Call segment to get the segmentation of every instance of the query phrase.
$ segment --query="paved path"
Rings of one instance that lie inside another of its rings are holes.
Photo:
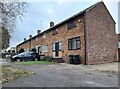
[[[117,87],[118,85],[118,80],[117,76],[109,76],[106,74],[90,70],[90,69],[85,67],[81,65],[73,65],[62,63],[64,64],[47,65],[39,65],[29,66],[17,65],[9,63],[5,63],[4,65],[8,65],[19,68],[33,71],[36,73],[27,77],[21,78],[10,82],[6,84],[3,84],[3,87]]]
[[[0,58],[0,64],[4,63],[8,63],[6,61],[6,59],[4,59]]]

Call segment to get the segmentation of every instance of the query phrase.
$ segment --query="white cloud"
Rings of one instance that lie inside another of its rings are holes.
[[[53,12],[53,10],[52,9],[48,9],[47,13],[50,14],[54,13]]]
[[[64,2],[64,0],[59,0],[57,1],[58,5],[62,5]]]

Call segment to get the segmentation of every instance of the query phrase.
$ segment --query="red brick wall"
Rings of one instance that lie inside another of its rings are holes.
[[[118,34],[118,40],[120,43],[120,34]]]
[[[73,28],[68,30],[67,25],[68,24],[61,25],[63,26],[58,27],[58,34],[57,34],[53,36],[52,37],[52,32],[49,32],[49,36],[47,37],[49,37],[47,43],[48,41],[50,45],[49,46],[50,49],[49,54],[52,53],[52,43],[55,42],[60,42],[61,40],[63,48],[61,55],[62,53],[62,57],[64,61],[65,59],[63,58],[68,58],[70,54],[71,55],[80,55],[81,59],[80,59],[82,64],[83,63],[84,63],[85,56],[84,53],[85,55],[84,51],[85,53],[84,44],[85,46],[84,39],[84,18],[85,17],[81,16],[75,19],[76,23],[77,26]],[[75,37],[77,37],[80,36],[81,45],[81,49],[79,50],[68,50],[68,39]],[[81,23],[79,23],[79,20],[81,20]],[[68,60],[69,62],[69,59]]]
[[[47,32],[46,34],[46,38],[43,38],[43,35],[39,36],[37,41],[35,40],[37,39],[32,39],[31,42],[31,48],[33,48],[37,46],[34,44],[38,43],[36,44],[39,45],[41,48],[42,50],[42,46],[46,44],[47,46],[48,44],[48,52],[42,52],[41,55],[45,55],[47,56],[54,55],[54,52],[52,50],[52,44],[55,42],[62,42],[62,51],[59,52],[60,56],[58,57],[54,57],[57,58],[63,58],[63,61],[64,59],[67,63],[69,60],[69,55],[80,55],[80,57],[81,63],[85,63],[84,58],[85,60],[85,48],[84,44],[85,46],[84,39],[84,18],[83,16],[79,16],[79,17],[75,19],[76,23],[77,26],[73,28],[68,30],[67,25],[67,23],[64,24],[57,28],[58,30],[58,34],[54,35],[53,37],[52,32],[52,31]],[[76,50],[68,50],[68,39],[76,37],[77,37],[80,36],[81,48],[82,49]],[[19,48],[19,49],[22,48],[26,49],[30,47],[29,44],[30,46],[30,41],[29,41],[26,43],[22,44]]]
[[[114,22],[108,13],[108,12],[105,7],[103,3],[100,3],[100,4],[93,8],[87,11],[86,12],[86,25],[85,23],[86,29],[86,53],[87,63],[90,64],[97,64],[101,63],[112,62],[117,60],[117,36],[115,32],[115,24]]]
[[[84,63],[85,56],[84,53],[85,52],[84,45],[85,45],[84,40],[84,20],[83,16],[79,16],[81,17],[76,18],[76,22],[77,26],[72,29],[68,30],[67,25],[66,23],[57,28],[58,30],[58,34],[54,35],[53,37],[52,32],[53,31],[49,31],[46,35],[46,37],[44,40],[42,36],[39,37],[39,43],[41,47],[45,44],[48,45],[48,50],[49,48],[48,52],[44,52],[44,53],[42,52],[43,55],[49,56],[54,54],[54,52],[52,50],[52,44],[55,42],[62,42],[62,49],[64,50],[60,51],[60,57],[57,58],[63,58],[63,60],[68,61],[70,60],[68,59],[69,60],[65,60],[65,58],[69,58],[69,55],[80,55],[81,59],[81,63]],[[80,36],[81,40],[80,38],[81,42],[81,49],[79,50],[68,50],[68,40],[69,38],[78,37],[76,36]],[[81,20],[81,23],[79,23],[79,20]]]

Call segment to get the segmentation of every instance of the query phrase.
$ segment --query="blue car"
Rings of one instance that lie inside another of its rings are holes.
[[[39,54],[38,53],[30,52],[24,52],[22,53],[21,53],[17,55],[15,55],[11,57],[11,61],[39,61],[40,59]]]

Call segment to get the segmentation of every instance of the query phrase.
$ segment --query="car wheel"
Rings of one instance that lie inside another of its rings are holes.
[[[19,62],[22,60],[19,58],[17,58],[16,61]]]

